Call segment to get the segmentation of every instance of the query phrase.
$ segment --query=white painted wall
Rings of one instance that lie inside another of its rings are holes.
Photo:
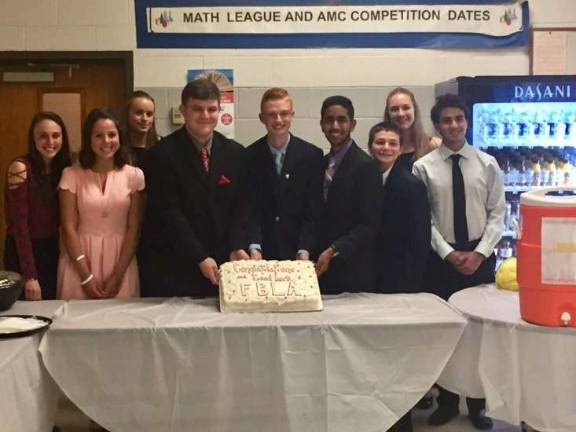
[[[404,84],[409,85],[422,85],[431,84],[459,75],[504,74],[523,74],[528,72],[528,58],[526,49],[474,50],[363,49],[230,50],[192,50],[136,49],[133,0],[1,0],[0,29],[0,50],[134,50],[135,68],[135,83],[136,87],[179,86],[185,81],[185,70],[192,68],[234,68],[236,75],[236,85],[240,87],[279,85],[293,87],[324,86],[363,86]],[[576,26],[576,0],[529,0],[533,26]]]
[[[329,88],[333,92],[358,87],[358,98],[371,89],[399,85],[425,87],[461,75],[520,75],[529,73],[528,49],[469,50],[369,49],[332,49],[252,50],[136,49],[134,0],[0,0],[0,50],[22,51],[35,50],[134,50],[134,87],[151,89],[162,88],[168,96],[160,96],[169,104],[177,99],[177,94],[166,89],[181,88],[185,82],[187,70],[201,68],[233,68],[235,75],[235,84],[238,89],[278,86],[301,89]],[[576,0],[529,0],[533,27],[576,27]],[[255,114],[249,118],[241,116],[239,139],[247,141],[260,134]],[[310,118],[298,120],[296,125],[317,135],[316,107],[306,107],[310,112]],[[163,133],[169,132],[168,112],[161,112],[159,118]],[[378,107],[359,107],[365,111],[380,112],[382,108]],[[426,101],[422,107],[425,114],[428,107]]]

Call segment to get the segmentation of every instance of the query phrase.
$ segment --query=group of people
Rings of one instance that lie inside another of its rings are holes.
[[[72,164],[66,128],[58,114],[44,112],[34,116],[29,129],[27,154],[14,160],[8,168],[5,196],[7,223],[5,267],[25,275],[25,299],[198,296],[217,296],[220,264],[233,259],[314,260],[323,295],[350,292],[404,293],[429,291],[446,299],[461,288],[494,281],[494,248],[501,235],[505,208],[502,174],[495,159],[466,143],[468,108],[457,95],[439,96],[430,114],[441,141],[424,133],[415,97],[407,88],[397,88],[388,95],[383,120],[370,129],[367,155],[351,137],[356,124],[353,102],[345,96],[326,97],[320,109],[320,127],[331,147],[328,154],[290,132],[294,116],[293,100],[285,89],[271,88],[262,95],[259,118],[267,133],[247,148],[215,131],[220,111],[220,93],[217,86],[205,78],[189,82],[182,91],[180,108],[185,125],[161,140],[154,129],[154,101],[146,92],[135,92],[128,102],[121,124],[111,111],[95,108],[85,119],[78,161]],[[458,415],[458,396],[440,388],[439,407],[428,420],[431,425],[442,425]],[[492,421],[483,415],[483,400],[468,400],[469,417],[476,428],[489,429]],[[412,430],[409,413],[394,428],[399,431]]]

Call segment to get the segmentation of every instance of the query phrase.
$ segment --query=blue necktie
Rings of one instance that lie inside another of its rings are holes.
[[[278,175],[280,175],[282,170],[283,163],[284,157],[284,153],[282,152],[277,152],[275,156],[275,161],[276,171]]]

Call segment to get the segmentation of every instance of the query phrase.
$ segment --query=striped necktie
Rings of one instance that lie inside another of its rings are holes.
[[[205,147],[202,147],[201,151],[200,149],[200,156],[203,168],[205,173],[208,174],[209,170],[209,155],[207,150]]]

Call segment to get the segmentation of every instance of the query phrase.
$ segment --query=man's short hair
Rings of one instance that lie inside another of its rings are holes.
[[[351,100],[344,96],[337,95],[335,96],[331,96],[325,99],[322,105],[321,110],[321,119],[324,118],[325,113],[330,106],[338,105],[343,107],[347,112],[350,120],[354,120],[354,108]]]
[[[369,132],[368,148],[371,148],[376,135],[377,134],[382,131],[390,131],[395,133],[399,136],[401,145],[401,132],[400,128],[391,122],[387,121],[382,121],[371,128]]]
[[[274,87],[265,91],[261,99],[260,110],[261,114],[264,110],[264,106],[266,102],[274,100],[280,100],[286,98],[291,98],[288,92],[285,88]]]
[[[460,96],[453,94],[446,94],[437,97],[435,105],[431,108],[431,119],[434,124],[438,124],[440,120],[440,115],[442,110],[446,108],[458,108],[462,110],[464,114],[466,120],[468,121],[469,117],[469,110],[464,100]]]
[[[181,101],[182,105],[185,105],[189,99],[212,100],[217,100],[220,104],[220,92],[217,86],[212,82],[208,80],[203,78],[199,78],[189,82],[183,89],[181,93]]]

